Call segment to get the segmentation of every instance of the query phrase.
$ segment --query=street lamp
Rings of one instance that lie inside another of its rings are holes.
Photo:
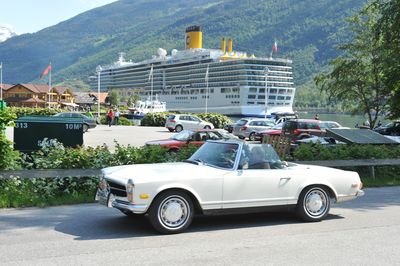
[[[98,75],[98,88],[97,105],[97,116],[98,121],[102,120],[100,118],[100,76],[102,69],[102,68],[99,64],[96,68],[96,71]]]
[[[265,108],[264,112],[265,110],[265,120],[267,117],[267,87],[268,89],[267,85],[269,72],[269,68],[267,67],[266,66],[264,71],[265,77],[265,105],[264,110]]]

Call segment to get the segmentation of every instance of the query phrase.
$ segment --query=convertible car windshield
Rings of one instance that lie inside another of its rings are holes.
[[[191,161],[195,161],[203,163],[208,165],[217,167],[221,168],[232,169],[236,160],[236,157],[238,152],[239,144],[234,143],[222,142],[207,142],[197,150],[189,159]]]
[[[238,169],[274,169],[283,168],[282,163],[279,157],[271,145],[263,144],[252,144],[244,143],[239,154],[239,144],[230,142],[206,142],[203,146],[190,157],[189,161],[197,161],[212,166],[228,169],[232,169],[235,165],[236,160],[238,159]]]

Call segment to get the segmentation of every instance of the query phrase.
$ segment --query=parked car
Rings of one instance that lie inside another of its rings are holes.
[[[96,121],[94,118],[91,118],[81,113],[75,112],[60,112],[62,113],[55,114],[54,117],[72,118],[77,119],[82,119],[83,121],[83,132],[87,132],[89,128],[94,128],[97,126]]]
[[[171,151],[177,151],[181,148],[190,144],[193,145],[199,146],[203,145],[205,141],[210,139],[213,140],[217,140],[230,138],[228,135],[223,133],[218,130],[212,129],[213,130],[205,129],[199,130],[184,130],[167,139],[150,141],[146,142],[146,145],[159,145],[167,148]]]
[[[389,123],[384,126],[376,127],[378,128],[373,129],[374,131],[379,133],[383,135],[398,136],[400,136],[400,121],[394,121]]]
[[[267,130],[260,131],[256,133],[256,140],[258,140],[262,141],[264,137],[268,135],[268,136],[277,135],[281,135],[282,131],[283,123],[284,122],[277,124],[270,128],[271,129],[265,129]]]
[[[170,132],[174,131],[179,132],[185,129],[186,130],[208,129],[213,129],[214,125],[211,123],[202,120],[196,116],[192,115],[184,114],[175,114],[173,115],[169,115],[166,121],[165,126]]]
[[[298,119],[298,115],[296,113],[290,112],[276,112],[271,114],[272,118],[274,119],[276,124],[279,124],[284,122],[288,120]]]
[[[244,118],[237,121],[237,122],[233,127],[233,132],[232,130],[233,135],[237,136],[241,139],[243,139],[247,138],[251,141],[257,140],[256,139],[256,133],[270,128],[275,125],[275,122],[269,119],[257,118]]]
[[[343,129],[349,129],[349,127],[344,127],[337,122],[335,121],[321,121],[319,122],[321,130],[325,130],[326,132],[326,129],[338,128]]]
[[[323,167],[282,162],[274,150],[270,145],[250,144],[240,140],[209,141],[203,145],[186,161],[182,162],[151,164],[140,164],[110,167],[103,169],[96,196],[100,204],[115,208],[128,215],[147,215],[152,226],[161,233],[179,233],[188,228],[196,214],[212,214],[243,213],[281,208],[295,211],[299,217],[305,221],[315,222],[323,219],[328,215],[331,203],[351,200],[363,195],[362,186],[359,175],[355,172]]]
[[[320,121],[318,120],[306,119],[297,119],[293,120],[289,120],[285,122],[284,123],[282,129],[282,134],[287,137],[288,137],[293,141],[295,141],[301,139],[308,138],[313,135],[318,136],[324,136],[326,132],[320,128]]]
[[[333,138],[329,137],[325,137],[311,136],[310,138],[302,139],[295,141],[294,144],[297,145],[309,143],[320,144],[326,146],[335,146],[339,144],[346,144],[346,143],[336,140]]]
[[[230,133],[232,133],[234,124],[225,124],[224,127],[224,129]]]

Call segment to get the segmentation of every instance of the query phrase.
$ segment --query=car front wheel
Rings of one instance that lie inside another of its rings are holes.
[[[251,141],[255,141],[256,139],[255,133],[253,131],[249,136],[249,140]]]
[[[194,215],[194,209],[193,204],[190,198],[186,193],[179,191],[166,191],[157,197],[151,206],[149,212],[149,219],[151,224],[155,229],[161,233],[168,234],[182,233],[191,223]]]
[[[207,125],[203,128],[206,129],[211,129],[211,127]]]
[[[301,194],[296,208],[297,214],[302,220],[311,222],[315,222],[320,221],[328,215],[330,207],[330,200],[329,193],[324,188],[317,186],[313,186],[307,188],[303,190]]]

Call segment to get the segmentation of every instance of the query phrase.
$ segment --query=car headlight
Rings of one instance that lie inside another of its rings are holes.
[[[105,178],[101,177],[99,182],[98,186],[100,190],[104,190],[108,188],[108,184]]]
[[[134,187],[133,180],[131,179],[129,179],[126,185],[126,187],[127,197],[128,201],[133,202],[133,197]]]

